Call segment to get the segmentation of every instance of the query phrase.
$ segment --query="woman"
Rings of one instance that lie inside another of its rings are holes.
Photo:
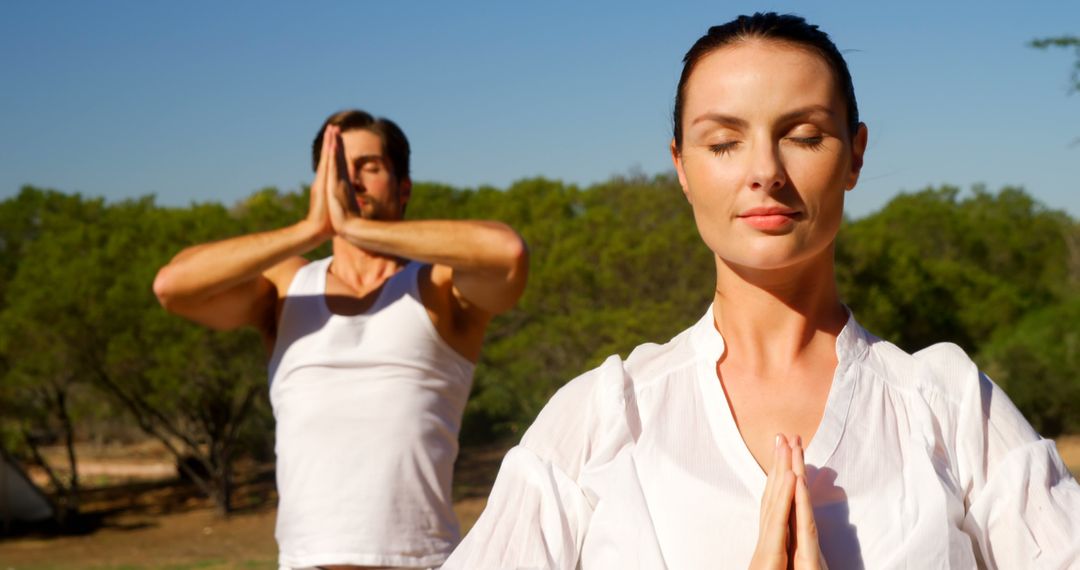
[[[841,303],[835,286],[833,253],[846,193],[856,186],[867,142],[845,61],[826,34],[797,17],[758,13],[711,29],[688,52],[677,92],[671,150],[678,176],[704,242],[714,252],[717,279],[714,302],[699,322],[664,345],[641,345],[624,361],[615,356],[565,386],[553,397],[518,446],[507,454],[485,512],[444,568],[785,568],[789,567],[878,568],[1065,567],[1076,562],[1080,544],[1080,486],[1069,476],[1052,442],[1040,438],[998,388],[955,345],[935,345],[912,356],[864,331]]]

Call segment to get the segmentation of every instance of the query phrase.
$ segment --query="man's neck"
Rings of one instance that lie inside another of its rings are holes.
[[[336,278],[355,291],[362,292],[371,290],[399,271],[406,261],[400,258],[362,249],[351,244],[339,237],[335,237],[332,242],[333,260],[331,271]]]

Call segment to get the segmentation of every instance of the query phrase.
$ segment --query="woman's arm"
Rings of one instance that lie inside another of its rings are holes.
[[[978,555],[988,568],[1080,568],[1080,487],[1065,466],[1053,442],[1040,437],[1004,393],[987,376],[979,375],[978,388],[965,398],[958,434],[958,460],[962,468],[961,481],[968,487],[966,516],[962,527],[972,538]]]
[[[625,424],[624,373],[622,360],[614,355],[601,365],[564,385],[545,406],[518,446],[507,454],[485,509],[478,521],[444,565],[443,569],[517,568],[572,569],[578,565],[597,499],[582,482],[585,471],[609,468],[612,451],[633,440]]]

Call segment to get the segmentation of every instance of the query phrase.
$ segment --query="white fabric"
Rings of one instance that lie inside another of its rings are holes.
[[[292,280],[282,312],[270,368],[270,398],[276,420],[277,483],[280,497],[276,533],[282,566],[299,567],[333,564],[424,567],[441,565],[460,537],[451,501],[452,470],[458,449],[457,437],[475,366],[445,343],[435,329],[420,299],[417,280],[421,265],[412,262],[387,281],[373,306],[363,315],[345,316],[330,313],[324,295],[329,258],[303,266]]]
[[[486,508],[473,529],[446,563],[443,569],[579,568],[660,569],[747,568],[758,536],[759,505],[766,478],[742,440],[714,369],[725,348],[709,310],[701,321],[665,345],[640,345],[625,362],[616,356],[564,386],[546,406],[519,445],[507,454]],[[838,364],[819,429],[806,448],[808,479],[823,552],[831,569],[882,568],[1075,568],[1080,566],[1080,487],[1070,476],[1051,441],[1040,439],[1004,394],[955,345],[941,344],[911,355],[868,334],[851,318],[837,339]]]

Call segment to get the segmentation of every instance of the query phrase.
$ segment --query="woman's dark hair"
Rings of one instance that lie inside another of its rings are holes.
[[[851,76],[844,58],[826,33],[799,16],[769,12],[740,17],[721,25],[711,27],[705,35],[698,39],[686,54],[683,60],[684,65],[677,89],[673,114],[673,132],[676,148],[681,148],[682,136],[682,117],[686,84],[696,65],[702,58],[717,49],[742,41],[753,39],[763,39],[785,42],[809,48],[822,56],[833,71],[846,103],[848,128],[851,135],[856,133],[859,123],[858,109]]]
[[[405,135],[398,125],[388,119],[382,118],[376,118],[364,111],[355,109],[338,111],[325,120],[313,142],[312,151],[312,163],[313,171],[317,170],[321,153],[323,137],[327,125],[334,125],[340,127],[342,132],[361,129],[374,133],[381,139],[384,152],[391,163],[393,173],[399,181],[409,178],[410,170],[409,162],[410,158],[410,147]]]

